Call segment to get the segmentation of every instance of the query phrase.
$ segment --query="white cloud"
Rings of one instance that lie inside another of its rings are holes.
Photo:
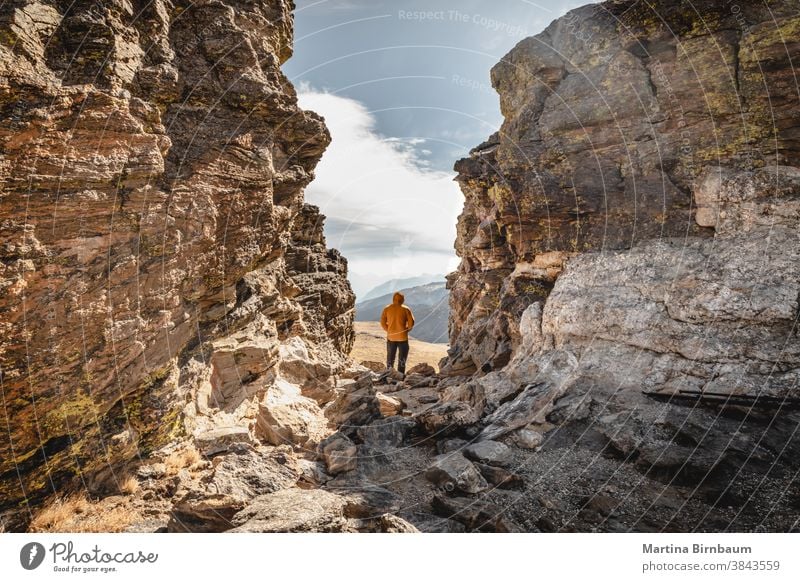
[[[374,116],[358,101],[301,86],[299,97],[300,106],[323,115],[334,139],[316,169],[316,178],[306,190],[306,200],[319,206],[327,217],[326,232],[329,246],[339,248],[349,260],[351,272],[357,275],[367,275],[385,280],[416,275],[427,272],[445,273],[454,269],[458,262],[453,249],[456,219],[464,203],[458,185],[453,180],[454,174],[428,169],[415,148],[425,143],[424,137],[408,139],[387,138],[377,134]]]

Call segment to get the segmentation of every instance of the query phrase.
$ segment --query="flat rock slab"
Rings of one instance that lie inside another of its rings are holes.
[[[199,433],[195,435],[195,443],[200,452],[207,456],[209,456],[228,451],[231,445],[235,443],[251,443],[252,441],[248,428],[241,426],[231,426],[229,427],[222,427]]]
[[[291,466],[287,463],[282,463],[276,458],[254,451],[249,451],[243,454],[228,454],[216,465],[209,484],[211,491],[238,499],[248,500],[260,495],[266,494],[291,487],[296,483],[299,477],[299,471],[296,466]]]
[[[235,527],[231,532],[248,533],[339,532],[348,530],[347,521],[344,516],[345,499],[332,493],[319,489],[305,490],[293,488],[257,497],[244,509],[235,515],[232,520]]]
[[[464,447],[463,453],[468,459],[488,465],[499,466],[508,466],[512,461],[512,453],[508,446],[500,442],[488,440],[470,444]]]

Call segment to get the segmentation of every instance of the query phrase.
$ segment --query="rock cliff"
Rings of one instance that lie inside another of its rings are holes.
[[[762,528],[787,531],[797,527],[800,508],[795,480],[800,450],[800,341],[797,330],[800,313],[800,141],[800,96],[794,64],[799,57],[800,3],[641,2],[617,0],[573,10],[537,36],[521,41],[491,72],[505,119],[500,131],[455,165],[466,202],[458,224],[459,270],[449,276],[451,350],[441,369],[453,380],[437,404],[419,416],[426,432],[540,447],[559,468],[544,466],[539,487],[561,489],[566,499],[576,490],[573,507],[554,511],[558,519],[530,525],[539,529],[697,529]],[[630,467],[641,473],[638,482],[623,476]],[[601,496],[610,506],[592,508]]]
[[[456,248],[463,262],[451,277],[451,353],[447,368],[458,375],[499,369],[506,365],[520,341],[518,325],[523,310],[533,302],[547,299],[568,257],[587,253],[580,264],[592,263],[591,280],[604,279],[609,291],[617,290],[616,273],[599,265],[618,251],[649,241],[675,239],[676,254],[684,244],[719,249],[721,241],[713,242],[715,230],[736,228],[755,243],[760,235],[742,232],[743,224],[718,224],[714,186],[702,186],[731,172],[771,171],[776,176],[782,166],[797,166],[800,161],[797,114],[798,94],[793,59],[798,49],[794,34],[798,26],[798,2],[718,3],[612,1],[583,7],[552,23],[542,34],[521,41],[490,73],[505,119],[500,131],[455,165],[466,202],[459,221]],[[763,217],[757,221],[761,227],[786,225],[794,202],[772,192],[769,179],[760,182]],[[755,201],[732,197],[719,202],[722,206],[751,207]],[[730,321],[746,316],[729,313]],[[786,260],[792,250],[783,246]]]
[[[298,108],[294,89],[279,68],[292,55],[292,0],[186,2],[179,0],[133,1],[13,0],[0,7],[0,327],[0,368],[5,422],[0,440],[0,513],[7,528],[19,527],[45,497],[77,487],[91,491],[116,490],[126,461],[145,459],[163,446],[194,438],[201,448],[238,440],[289,434],[270,402],[305,407],[306,425],[291,428],[312,442],[330,434],[320,407],[329,399],[352,343],[353,296],[346,278],[346,260],[325,246],[319,209],[304,204],[303,193],[330,138],[321,117]]]

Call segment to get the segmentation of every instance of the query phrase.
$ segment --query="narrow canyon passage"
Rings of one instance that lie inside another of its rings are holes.
[[[315,68],[294,54],[311,36],[294,37],[295,6],[285,0],[50,2],[21,0],[0,6],[0,383],[4,429],[0,441],[0,531],[251,532],[378,532],[797,531],[800,526],[799,300],[800,296],[800,180],[798,42],[800,2],[752,3],[732,11],[725,3],[617,0],[577,8],[521,40],[491,68],[491,100],[500,99],[499,129],[471,112],[470,150],[449,170],[459,137],[382,134],[386,127],[429,124],[455,132],[458,127],[441,107],[370,108],[302,77]],[[374,325],[393,291],[412,289],[407,301],[417,316],[407,374],[384,369],[382,331]],[[488,52],[446,49],[462,60],[487,58]],[[435,143],[425,155],[411,149],[416,138]],[[473,87],[441,76],[424,82]],[[479,87],[469,102],[490,99]],[[405,11],[393,24],[412,25]]]

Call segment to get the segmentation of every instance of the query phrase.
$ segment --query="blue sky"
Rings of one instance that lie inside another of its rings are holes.
[[[317,169],[317,178],[305,195],[327,215],[326,233],[329,245],[340,249],[350,261],[351,281],[360,295],[384,280],[428,273],[447,273],[458,265],[453,249],[455,222],[463,201],[453,178],[453,163],[499,128],[501,121],[497,96],[490,84],[489,71],[520,39],[538,33],[553,20],[586,1],[502,0],[492,2],[469,0],[390,1],[384,0],[297,0],[294,55],[284,66],[284,71],[298,88],[301,105],[325,115],[334,141]]]

